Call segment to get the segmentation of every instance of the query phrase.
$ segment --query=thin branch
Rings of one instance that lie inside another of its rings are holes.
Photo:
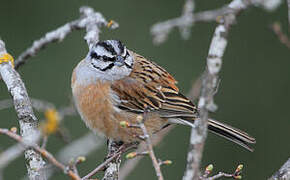
[[[22,155],[22,154],[25,149],[19,142],[18,144],[16,144],[10,147],[6,150],[0,153],[0,171],[3,171],[4,169],[5,168],[12,162],[21,155]]]
[[[87,32],[85,37],[84,38],[87,42],[89,46],[90,47],[99,40],[100,27],[107,26],[113,29],[117,28],[118,24],[114,22],[115,23],[107,22],[106,20],[101,13],[97,12],[95,12],[92,8],[84,6],[80,8],[80,11],[81,17],[78,19],[65,24],[57,29],[47,33],[41,38],[40,39],[33,42],[32,46],[28,48],[22,53],[20,55],[16,60],[15,63],[15,67],[16,69],[25,63],[29,57],[31,57],[35,56],[37,52],[44,48],[49,44],[53,42],[59,42],[63,41],[64,38],[73,31],[76,30],[82,29],[86,29]]]
[[[289,180],[290,178],[290,157],[279,170],[270,178],[268,179],[271,180]]]
[[[48,160],[54,165],[60,169],[73,179],[76,180],[80,180],[80,177],[70,170],[64,165],[54,158],[54,156],[46,150],[42,148],[34,142],[28,141],[17,134],[7,129],[0,128],[0,134],[4,134],[17,141],[22,144],[25,148],[32,148]],[[43,178],[42,176],[41,178]]]
[[[145,126],[143,122],[141,123],[140,124],[140,128],[142,129],[145,139],[146,144],[148,149],[149,154],[152,160],[152,163],[154,167],[156,174],[156,175],[158,178],[158,180],[164,180],[160,167],[160,165],[157,159],[153,150],[152,143],[149,135]],[[143,119],[146,120],[146,118]]]
[[[98,134],[96,135],[92,133],[87,133],[87,134],[72,142],[61,149],[56,155],[57,159],[59,159],[60,162],[65,163],[69,162],[72,159],[82,156],[86,157],[87,156],[98,149],[102,147],[104,142],[104,137]],[[55,173],[56,168],[46,168],[46,175],[48,179]],[[87,148],[82,148],[85,147]]]
[[[131,173],[140,161],[144,156],[140,156],[133,158],[134,159],[127,160],[121,168],[120,172],[119,177],[120,180],[125,180],[127,176]],[[158,135],[152,137],[152,145],[155,146],[160,143],[163,139],[175,126],[171,126],[165,129],[160,132],[158,132]],[[142,142],[139,146],[137,150],[135,151],[140,152],[142,152],[146,150],[147,150],[147,148],[146,143]]]
[[[249,0],[252,5],[259,7],[261,7],[266,10],[270,12],[274,11],[275,10],[282,4],[282,0]]]
[[[222,7],[218,9],[205,11],[194,13],[194,1],[190,0],[186,0],[183,12],[181,16],[176,18],[170,19],[163,22],[157,23],[151,27],[151,33],[153,37],[153,41],[155,44],[159,44],[165,42],[169,34],[173,29],[173,28],[177,27],[181,30],[181,34],[184,39],[188,39],[190,34],[189,35],[190,30],[189,30],[195,23],[216,21],[218,17],[223,16],[227,14],[233,13],[233,10],[227,6]]]
[[[227,37],[229,30],[231,26],[235,21],[235,17],[241,10],[245,9],[248,5],[245,1],[237,0],[233,0],[228,6],[229,9],[232,9],[232,13],[228,14],[221,18],[218,26],[216,27],[209,50],[207,61],[207,66],[203,76],[202,77],[202,81],[201,94],[198,105],[200,114],[200,118],[195,122],[195,128],[192,128],[190,141],[190,145],[187,157],[187,165],[183,180],[190,180],[199,178],[199,167],[201,160],[204,144],[207,134],[207,129],[208,111],[211,110],[211,111],[216,109],[213,98],[214,97],[218,82],[219,79],[218,74],[221,68],[222,62],[222,58],[226,48],[227,44]]]
[[[276,22],[272,24],[271,28],[277,36],[280,42],[290,49],[290,41],[286,34],[284,33],[283,32],[281,26],[281,24],[277,22]]]
[[[131,145],[127,146],[122,146],[118,151],[113,154],[104,162],[98,166],[92,171],[82,178],[82,180],[86,180],[93,176],[100,171],[104,170],[108,165],[111,162],[115,159],[117,158],[123,153],[134,147],[134,145]]]
[[[0,63],[0,74],[8,89],[8,90],[12,96],[15,109],[19,120],[21,136],[27,141],[31,142],[35,142],[39,140],[40,136],[40,132],[38,131],[37,126],[38,121],[33,112],[31,104],[24,84],[21,79],[19,75],[13,68],[11,64],[7,62],[8,63]],[[45,165],[45,161],[43,160],[41,156],[32,149],[26,149],[25,154],[26,164],[28,172],[29,179],[46,179],[42,171]],[[0,56],[1,56],[7,53],[4,42],[0,39]]]
[[[0,154],[0,171],[4,170],[8,165],[22,154],[25,149],[25,148],[19,143],[12,146],[1,153]],[[54,109],[55,106],[51,103],[49,102],[37,99],[31,98],[32,107],[38,111],[40,112],[44,112],[48,110],[49,109]],[[61,108],[57,111],[60,117],[60,120],[63,120],[65,116],[75,115],[76,113],[75,108],[71,106],[67,106],[69,107],[65,107]],[[8,99],[4,100],[0,100],[0,109],[10,108],[13,104],[12,100]],[[76,152],[78,148],[72,148],[73,151]],[[42,138],[44,141],[47,140],[46,136]],[[71,154],[66,153],[66,155],[71,155],[72,158],[74,156],[70,153]],[[47,178],[48,177],[47,173],[45,173]],[[46,143],[42,141],[43,145]],[[93,134],[94,138],[96,138],[95,134],[94,136]],[[80,154],[78,153],[74,153],[74,155],[76,154]],[[85,149],[88,150],[88,148]],[[84,146],[79,146],[82,147]],[[66,162],[69,160],[65,161]]]

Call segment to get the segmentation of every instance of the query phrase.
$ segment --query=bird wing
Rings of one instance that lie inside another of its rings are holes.
[[[191,103],[185,96],[180,93],[176,85],[177,81],[165,70],[163,68],[139,55],[132,52],[130,52],[134,57],[134,66],[132,71],[128,77],[119,80],[114,82],[111,87],[114,93],[118,96],[119,100],[118,108],[135,113],[142,113],[146,110],[157,112],[160,114],[160,117],[169,118],[175,118],[196,117],[198,113],[196,106]]]

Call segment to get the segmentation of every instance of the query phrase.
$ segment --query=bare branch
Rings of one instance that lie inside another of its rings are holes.
[[[125,180],[125,179],[133,170],[144,156],[139,156],[132,159],[126,161],[124,165],[122,166],[120,171],[119,178],[121,180]],[[152,137],[152,145],[154,146],[160,143],[163,139],[175,126],[171,126],[165,129],[160,132],[158,132],[158,135]],[[137,150],[135,151],[140,152],[142,152],[148,149],[146,143],[142,142],[139,146]]]
[[[281,24],[277,22],[276,22],[272,24],[271,28],[277,36],[280,42],[290,49],[290,41],[286,34],[284,33],[283,32],[281,26]]]
[[[216,21],[218,16],[223,16],[230,13],[233,13],[233,10],[227,6],[218,9],[205,11],[196,13],[193,13],[194,9],[194,2],[191,0],[186,0],[185,6],[184,7],[183,14],[179,17],[164,21],[164,22],[157,23],[151,27],[151,33],[153,37],[153,41],[155,44],[159,44],[165,42],[166,39],[169,34],[173,28],[177,27],[181,30],[181,34],[184,39],[188,39],[190,34],[189,35],[190,30],[189,30],[195,23]]]
[[[270,178],[268,179],[271,180],[289,180],[290,178],[290,157],[279,170]]]
[[[146,116],[146,114],[144,115],[145,117],[142,117],[142,120],[138,121],[141,123],[139,123],[140,127],[143,132],[145,140],[149,154],[152,160],[153,165],[155,169],[156,174],[158,178],[158,180],[164,180],[164,178],[161,171],[159,162],[158,161],[153,150],[152,143],[151,139],[143,122],[143,120],[146,121]]]
[[[34,114],[32,108],[26,89],[19,75],[13,68],[10,63],[0,63],[0,74],[8,89],[13,98],[13,101],[16,112],[19,119],[20,129],[21,136],[27,141],[34,142],[38,141],[40,137],[40,133],[37,128],[37,119]],[[32,149],[26,149],[25,152],[25,157],[27,164],[28,175],[30,179],[45,179],[45,176],[41,170],[46,165],[41,156]],[[0,39],[0,56],[1,56],[7,53],[4,42]]]
[[[18,144],[16,144],[12,146],[3,152],[0,153],[0,171],[3,171],[5,167],[6,167],[13,161],[21,155],[25,149],[20,143]]]
[[[199,167],[202,155],[204,143],[207,135],[207,129],[208,111],[216,109],[213,99],[219,79],[218,74],[221,68],[222,62],[222,58],[226,48],[227,44],[227,37],[229,30],[231,26],[235,21],[235,17],[241,10],[245,9],[248,5],[245,1],[237,0],[233,0],[228,6],[229,9],[232,9],[232,13],[230,13],[221,18],[218,26],[216,27],[209,50],[207,61],[207,66],[203,76],[202,77],[202,81],[201,94],[198,105],[200,112],[200,118],[195,123],[196,127],[192,129],[191,134],[189,151],[187,157],[187,165],[183,180],[190,180],[199,178]]]
[[[61,149],[56,155],[57,159],[59,159],[60,162],[65,163],[69,162],[72,159],[82,156],[86,157],[87,156],[98,149],[102,147],[104,142],[104,137],[98,134],[96,135],[92,133],[87,133],[87,134],[72,142]],[[56,168],[46,168],[46,175],[48,179],[55,173]],[[87,148],[82,148],[85,147]]]
[[[35,143],[30,141],[28,141],[15,133],[6,129],[0,128],[0,134],[4,134],[17,141],[22,144],[25,148],[32,148],[40,154],[47,159],[53,164],[64,172],[73,179],[76,180],[80,180],[80,177],[70,170],[64,165],[55,159],[53,155]],[[39,178],[43,178],[45,177],[41,177]]]
[[[134,147],[135,145],[131,144],[133,145],[123,145],[113,154],[104,162],[98,166],[92,171],[82,178],[82,180],[86,180],[93,176],[94,175],[98,172],[104,170],[106,167],[109,168],[111,167],[108,167],[109,163],[113,161],[113,160],[117,158],[123,153]]]
[[[282,4],[282,0],[249,0],[254,6],[261,7],[270,12],[275,10]]]
[[[22,53],[20,55],[16,60],[15,63],[15,67],[16,69],[20,66],[25,63],[28,58],[31,57],[35,56],[37,52],[44,48],[50,43],[55,42],[60,42],[69,34],[73,31],[75,30],[82,29],[86,29],[87,32],[85,37],[84,38],[87,42],[89,46],[90,47],[99,40],[100,27],[107,26],[113,29],[117,28],[118,24],[114,22],[115,23],[108,23],[101,13],[97,12],[95,12],[92,8],[84,6],[80,8],[81,17],[78,19],[65,24],[57,29],[47,33],[41,38],[40,39],[33,42],[32,46],[27,49]]]

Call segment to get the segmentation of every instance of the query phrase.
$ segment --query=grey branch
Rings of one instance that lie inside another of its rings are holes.
[[[100,28],[107,25],[108,26],[113,29],[117,28],[118,24],[117,23],[113,23],[109,24],[108,23],[101,13],[97,12],[95,12],[92,8],[84,6],[80,8],[80,11],[81,17],[78,19],[65,24],[57,29],[47,33],[43,37],[38,40],[35,40],[32,45],[32,46],[27,49],[22,53],[20,55],[16,60],[15,63],[15,67],[16,69],[20,66],[25,63],[28,58],[31,57],[35,56],[37,52],[44,48],[44,47],[50,43],[55,42],[60,42],[69,34],[73,31],[75,30],[82,29],[86,29],[86,35],[84,38],[87,42],[89,46],[90,47],[99,40],[99,38]]]
[[[11,138],[17,141],[23,145],[26,149],[30,148],[34,148],[33,149],[44,157],[57,167],[63,171],[63,172],[69,176],[74,180],[80,180],[80,177],[73,171],[66,166],[61,163],[55,159],[53,155],[49,152],[43,148],[42,148],[37,144],[33,142],[28,141],[23,138],[16,133],[10,130],[6,129],[0,128],[0,134],[2,134],[6,135]],[[41,176],[36,179],[48,179],[44,176]],[[44,171],[44,169],[40,169],[42,170],[43,173]]]
[[[165,42],[170,32],[175,28],[179,28],[182,38],[188,39],[190,35],[190,29],[195,23],[204,22],[208,22],[217,21],[218,17],[224,16],[225,15],[234,13],[235,9],[233,9],[226,5],[226,6],[217,9],[198,12],[194,13],[194,4],[193,0],[186,0],[183,12],[181,16],[158,23],[157,23],[151,27],[151,33],[153,37],[153,43],[158,44]],[[245,0],[245,3],[251,2],[253,5],[261,7],[269,11],[272,11],[278,8],[282,1],[280,0]],[[289,14],[289,25],[290,23],[290,12]],[[290,0],[288,0],[288,5],[289,3]]]
[[[12,146],[3,152],[1,152],[0,157],[0,174],[2,174],[2,173],[7,166],[13,161],[21,155],[25,149],[19,142],[18,144],[16,144]],[[0,178],[1,180],[1,176]],[[4,179],[3,177],[2,179]]]
[[[105,174],[102,180],[119,180],[119,172],[121,161],[121,153],[120,155],[108,164],[106,170],[105,169]],[[119,143],[112,140],[109,140],[108,145],[108,154],[107,156],[109,157],[118,152],[118,151],[120,147]]]
[[[80,139],[75,140],[61,149],[56,155],[57,159],[62,163],[63,163],[67,164],[70,160],[74,159],[80,156],[84,156],[85,157],[103,146],[105,138],[99,134],[88,133],[82,137],[78,138]],[[52,168],[48,168],[46,174],[48,179],[55,173],[56,169],[57,168],[50,167]]]
[[[149,135],[147,130],[143,122],[142,122],[139,124],[142,131],[143,132],[146,144],[149,154],[150,158],[151,156],[152,163],[154,167],[156,174],[158,178],[158,180],[164,180],[164,179],[163,175],[161,171],[160,164],[157,159],[153,150],[153,146],[150,135]],[[146,117],[144,117],[142,119],[144,118],[144,122],[146,119]],[[143,115],[146,116],[146,115],[147,114]]]
[[[0,66],[0,72],[1,76],[7,87],[9,92],[12,96],[14,105],[18,118],[19,118],[20,130],[21,135],[25,141],[32,143],[38,140],[40,136],[40,132],[38,131],[37,126],[38,121],[33,112],[31,104],[25,87],[18,73],[15,71],[10,63],[2,63]],[[34,180],[39,179],[46,179],[44,174],[42,170],[45,166],[45,162],[42,158],[37,152],[30,148],[30,149],[25,150],[25,156],[28,173],[29,178]],[[7,53],[4,42],[0,39],[0,57],[5,53]]]
[[[268,179],[271,180],[290,180],[290,157],[281,168],[270,178]]]
[[[201,95],[199,101],[198,106],[200,110],[200,117],[195,123],[196,127],[192,128],[190,142],[189,151],[187,157],[187,165],[183,180],[187,180],[198,179],[200,175],[199,172],[199,167],[202,155],[204,143],[207,135],[207,128],[208,112],[216,109],[213,98],[217,87],[219,78],[218,74],[221,68],[222,62],[222,58],[224,54],[227,44],[227,37],[229,30],[231,26],[235,21],[235,17],[241,10],[245,9],[248,5],[245,1],[237,0],[233,0],[228,6],[229,9],[232,9],[232,13],[227,14],[221,18],[219,23],[215,30],[209,50],[206,69],[202,77]]]
[[[8,165],[22,154],[25,149],[21,143],[18,143],[5,150],[4,152],[0,153],[0,172],[4,170]],[[48,109],[55,108],[55,106],[51,103],[46,101],[33,98],[31,98],[31,104],[34,109],[40,112],[44,112]],[[72,106],[66,106],[68,107],[63,107],[58,110],[58,112],[60,116],[60,121],[62,121],[63,120],[65,116],[69,116],[77,114],[76,113],[75,108]],[[5,99],[0,101],[0,110],[2,109],[9,108],[13,106],[13,101],[9,99]],[[74,152],[76,152],[73,154],[79,156],[79,153],[76,153],[78,149],[78,148],[75,147],[70,149]],[[62,154],[69,156],[74,157],[72,153],[66,152]],[[80,143],[77,143],[80,141],[76,141],[76,143],[80,145],[80,147],[84,147],[84,145]],[[91,149],[87,147],[86,150],[88,151]],[[47,178],[48,178],[48,174],[46,173]],[[66,157],[67,161],[64,162],[67,162],[68,160]],[[96,138],[96,136],[93,137]],[[87,146],[91,147],[88,145],[87,145]],[[86,152],[85,150],[84,153]]]
[[[144,156],[138,156],[134,158],[126,161],[124,165],[122,166],[120,171],[119,178],[121,180],[125,180],[127,176],[131,173],[140,161]],[[160,143],[163,139],[175,126],[174,127],[173,125],[167,128],[166,128],[160,132],[158,132],[158,134],[154,136],[152,136],[152,145],[154,146]],[[139,146],[136,152],[143,152],[147,150],[148,149],[146,143],[144,142],[142,142]]]
[[[264,9],[270,12],[275,10],[282,4],[282,0],[250,0],[251,4],[258,7],[262,7]]]

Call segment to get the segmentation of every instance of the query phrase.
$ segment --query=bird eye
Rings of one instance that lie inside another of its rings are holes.
[[[103,61],[107,62],[108,61],[114,62],[115,61],[115,57],[102,56]]]
[[[105,61],[109,61],[109,57],[107,56],[102,56],[102,59]]]

